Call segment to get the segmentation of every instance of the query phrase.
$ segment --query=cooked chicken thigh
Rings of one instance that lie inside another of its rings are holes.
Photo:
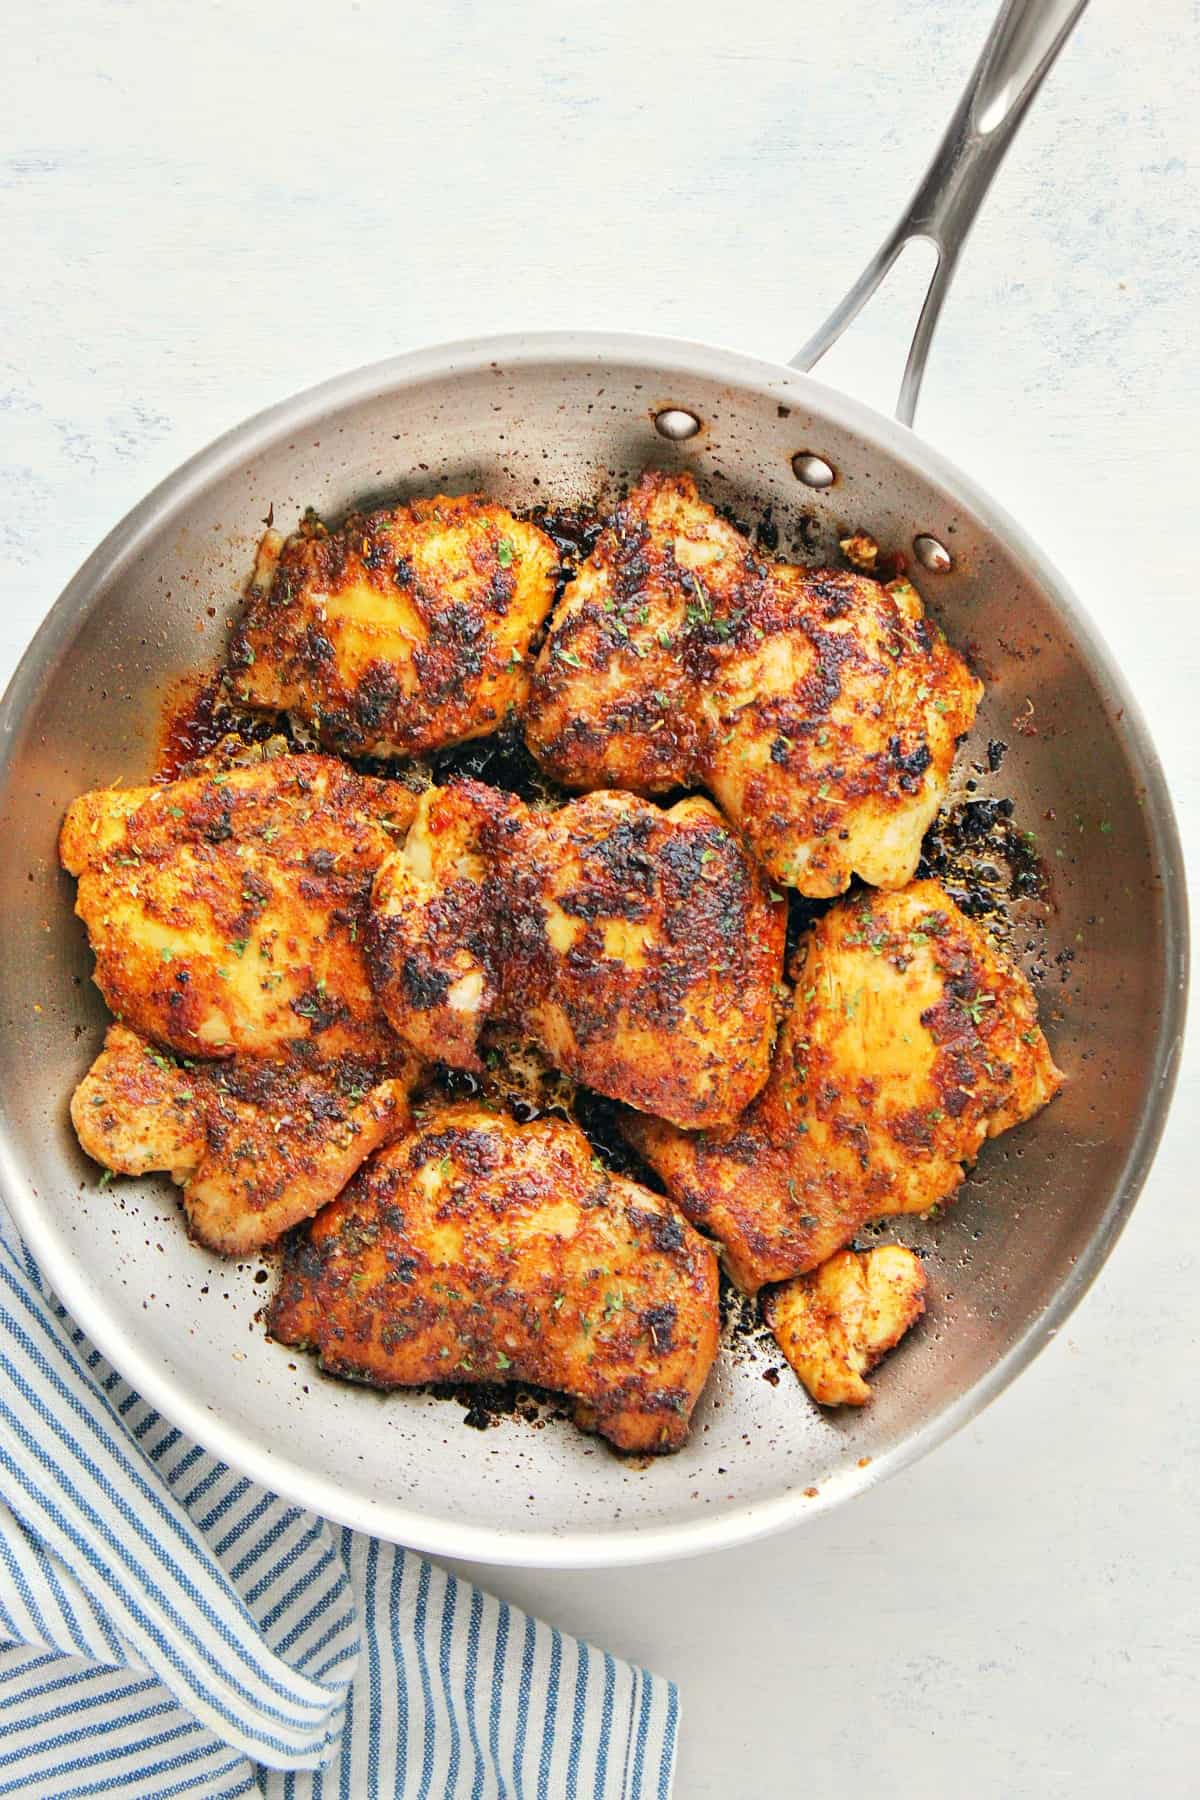
[[[201,1071],[186,1068],[121,1023],[109,1025],[103,1048],[72,1095],[69,1112],[80,1143],[87,1154],[113,1173],[137,1176],[164,1170],[180,1185],[189,1180],[203,1157],[207,1141],[202,1102],[193,1075]]]
[[[958,737],[970,727],[983,688],[923,612],[920,597],[906,580],[884,585],[849,571],[815,570],[766,561],[700,498],[691,476],[648,472],[617,511],[567,592],[538,659],[526,717],[527,742],[543,769],[568,787],[620,786],[651,794],[682,784],[708,786],[776,880],[817,898],[844,892],[855,872],[875,886],[897,889],[913,878],[923,837],[944,792]]]
[[[813,1271],[770,1291],[764,1301],[763,1312],[784,1355],[813,1398],[824,1406],[865,1404],[871,1397],[865,1375],[896,1345],[924,1310],[927,1281],[920,1259],[907,1247],[887,1244],[867,1252],[839,1251]]]
[[[310,724],[324,746],[350,755],[405,756],[487,735],[524,704],[529,681],[528,651],[553,602],[559,557],[547,535],[481,496],[439,497],[352,517],[335,533],[308,530],[285,541],[272,531],[264,538],[230,654],[232,692],[249,706],[288,713]]]
[[[747,1291],[813,1269],[872,1218],[928,1209],[954,1192],[984,1141],[1030,1117],[1050,1100],[1062,1082],[1040,1028],[1030,985],[934,881],[920,881],[895,894],[864,892],[833,907],[813,927],[798,953],[793,1004],[780,1036],[768,1085],[734,1125],[693,1135],[630,1113],[626,1134],[691,1219],[721,1241],[732,1277]]]
[[[270,1312],[270,1330],[284,1343],[315,1348],[325,1369],[384,1387],[440,1382],[523,1380],[563,1392],[575,1399],[577,1421],[630,1451],[661,1451],[680,1446],[715,1355],[719,1326],[715,1252],[663,1198],[604,1169],[579,1129],[554,1118],[523,1125],[475,1104],[431,1108],[412,1133],[382,1152],[288,1250],[281,1285]]]
[[[733,1120],[767,1080],[786,921],[760,870],[708,800],[692,797],[665,811],[633,795],[599,791],[553,812],[533,809],[474,782],[426,793],[407,839],[382,866],[375,882],[368,948],[377,994],[394,1029],[417,1051],[464,1068],[479,1069],[478,1033],[488,1017],[517,1027],[534,1040],[557,1067],[600,1092],[685,1126]]]
[[[712,671],[716,644],[732,640],[733,622],[749,584],[762,580],[766,570],[743,537],[700,499],[691,476],[646,472],[614,514],[566,590],[537,661],[526,716],[526,740],[534,756],[551,777],[570,788],[614,787],[651,795],[702,781],[710,746],[695,707],[699,685]]]
[[[245,766],[213,766],[167,785],[85,793],[68,810],[60,838],[61,861],[78,879],[76,910],[85,923],[96,960],[95,979],[115,1015],[141,1033],[188,1056],[271,1055],[296,1040],[312,1041],[326,1063],[343,1054],[379,1055],[392,1041],[372,994],[360,939],[360,918],[375,869],[414,815],[414,796],[394,783],[363,778],[332,757],[282,755]]]
[[[509,838],[502,868],[510,920],[504,986],[506,1011],[541,1045],[556,1066],[601,1092],[661,1118],[692,1126],[735,1119],[768,1078],[786,930],[786,907],[771,894],[761,871],[713,806],[700,796],[684,799],[665,812],[639,797],[602,790],[552,813],[536,812]]]
[[[420,796],[411,828],[381,864],[374,881],[366,933],[367,956],[377,996],[393,1028],[420,1056],[471,1071],[480,1071],[479,1032],[498,1006],[502,973],[502,897],[495,864],[504,824],[526,817],[526,808],[514,797],[478,782],[469,781],[428,789]]]
[[[914,877],[922,842],[944,796],[958,737],[970,728],[983,689],[924,614],[918,592],[904,579],[883,586],[857,574],[774,566],[751,612],[762,638],[739,639],[737,653],[720,657],[697,702],[710,746],[705,775],[707,785],[777,879],[815,898],[842,893],[854,874],[876,887],[895,891]]]
[[[282,1232],[335,1198],[371,1151],[409,1127],[407,1097],[417,1073],[417,1063],[398,1049],[382,1060],[347,1055],[330,1065],[317,1061],[309,1044],[294,1045],[276,1059],[239,1058],[222,1063],[180,1063],[119,1023],[108,1029],[104,1048],[71,1098],[71,1117],[83,1149],[112,1172],[133,1175],[165,1170],[180,1187],[192,1235],[212,1249],[232,1256],[270,1245]]]

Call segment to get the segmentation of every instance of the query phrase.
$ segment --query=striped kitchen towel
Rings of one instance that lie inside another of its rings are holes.
[[[531,1619],[410,1553],[335,1527],[235,1475],[143,1403],[65,1315],[0,1207],[0,1800],[268,1796],[273,1800],[361,1800],[384,1795],[403,1800],[667,1800],[671,1785],[679,1707],[675,1686]]]

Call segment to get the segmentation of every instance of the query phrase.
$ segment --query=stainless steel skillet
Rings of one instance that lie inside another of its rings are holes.
[[[687,343],[591,334],[493,340],[422,352],[337,379],[241,426],[181,469],[114,530],[51,611],[0,705],[1,896],[7,928],[0,970],[0,1182],[34,1251],[79,1322],[154,1405],[235,1465],[331,1516],[441,1554],[542,1565],[645,1560],[737,1542],[832,1505],[906,1462],[974,1414],[1054,1334],[1110,1250],[1145,1174],[1165,1113],[1181,1024],[1185,921],[1181,864],[1168,798],[1142,723],[1100,643],[1052,569],[1003,512],[908,431],[787,368]],[[309,502],[331,517],[369,494],[482,485],[515,504],[582,499],[654,460],[692,466],[709,493],[752,515],[768,504],[786,536],[801,520],[813,557],[830,557],[845,526],[867,526],[887,548],[910,552],[931,610],[980,660],[989,691],[963,773],[992,738],[1010,745],[1002,769],[979,786],[1012,796],[1051,868],[1054,908],[1044,942],[1033,936],[1047,1024],[1069,1088],[1034,1124],[988,1148],[977,1173],[943,1219],[904,1232],[930,1248],[934,1306],[926,1326],[877,1377],[874,1404],[856,1417],[818,1416],[788,1375],[772,1387],[754,1355],[724,1356],[685,1452],[639,1471],[568,1429],[507,1422],[482,1435],[464,1429],[454,1406],[419,1394],[385,1397],[328,1382],[261,1335],[255,1265],[221,1265],[188,1244],[164,1184],[101,1189],[71,1138],[65,1099],[98,1043],[103,1014],[53,845],[63,807],[83,787],[147,771],[164,683],[218,655],[225,622],[269,508],[284,525]],[[910,420],[933,322],[963,233],[1022,112],[1080,7],[1075,3],[1007,6],[929,179],[880,263],[912,232],[935,237],[942,259],[909,365],[900,411]],[[809,363],[871,291],[878,264],[798,361]]]

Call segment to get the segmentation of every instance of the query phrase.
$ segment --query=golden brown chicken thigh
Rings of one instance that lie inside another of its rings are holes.
[[[135,1175],[164,1170],[183,1190],[183,1203],[193,1236],[209,1247],[229,1256],[264,1247],[338,1195],[367,1155],[410,1125],[407,1099],[419,1066],[398,1047],[388,1056],[371,1058],[347,1055],[328,1065],[315,1058],[309,1045],[293,1045],[277,1059],[239,1058],[219,1063],[181,1063],[123,1025],[111,1025],[103,1049],[71,1098],[71,1117],[83,1150],[113,1173]]]
[[[1062,1081],[1040,1028],[1030,985],[934,881],[920,881],[897,893],[864,892],[834,906],[812,927],[798,954],[792,1007],[779,1038],[767,1087],[734,1125],[690,1135],[659,1121],[628,1114],[625,1132],[691,1220],[721,1241],[732,1278],[747,1291],[810,1270],[850,1240],[867,1219],[926,1210],[953,1193],[984,1141],[1030,1117],[1051,1099]]]
[[[814,570],[765,560],[700,498],[691,476],[648,472],[618,509],[561,603],[537,662],[526,718],[526,740],[543,769],[568,787],[620,786],[651,794],[680,784],[708,786],[776,880],[817,898],[844,892],[855,872],[876,886],[898,889],[914,876],[923,836],[943,796],[958,737],[970,728],[982,688],[925,613],[915,589],[905,580],[885,585],[849,571]]]
[[[840,1250],[814,1270],[771,1290],[764,1300],[763,1313],[784,1355],[813,1398],[824,1406],[865,1404],[872,1395],[864,1376],[896,1345],[924,1311],[927,1280],[920,1260],[910,1248],[885,1244],[866,1252]]]
[[[317,1349],[324,1369],[385,1387],[442,1382],[523,1380],[570,1395],[580,1423],[629,1451],[662,1451],[680,1446],[715,1355],[719,1326],[715,1252],[661,1196],[606,1171],[577,1127],[550,1118],[523,1125],[478,1105],[430,1108],[413,1132],[382,1152],[288,1250],[281,1285],[270,1311],[270,1329],[282,1342]]]
[[[187,1056],[271,1055],[293,1041],[317,1042],[324,1062],[344,1053],[376,1054],[392,1040],[371,991],[360,936],[360,920],[376,867],[413,818],[414,796],[396,784],[361,777],[332,757],[279,755],[244,766],[207,766],[189,777],[156,787],[95,789],[69,808],[60,838],[61,861],[78,879],[76,911],[83,920],[96,958],[95,979],[114,1014],[142,1034]]]
[[[633,795],[599,791],[555,811],[533,809],[474,782],[425,794],[411,831],[376,876],[368,948],[377,994],[394,1029],[419,1052],[465,1068],[480,1068],[478,1034],[487,1018],[519,1028],[539,1045],[555,1066],[602,1093],[680,1124],[692,1126],[734,1119],[767,1079],[785,931],[785,910],[741,842],[707,800],[692,797],[665,811]]]
[[[310,725],[324,746],[350,755],[405,756],[465,741],[494,731],[527,697],[529,646],[553,604],[559,559],[554,544],[543,532],[482,496],[417,500],[406,506],[353,515],[338,532],[303,531],[285,542],[272,531],[264,540],[229,655],[232,692],[246,705],[292,715]]]
[[[786,929],[786,906],[773,898],[762,872],[713,806],[700,796],[684,799],[666,811],[633,795],[601,791],[552,812],[536,812],[509,838],[502,866],[510,922],[505,969],[505,1007],[560,1068],[600,1092],[656,1116],[691,1126],[734,1119],[768,1079]]]
[[[722,631],[728,641],[744,589],[762,578],[763,565],[740,534],[701,501],[691,476],[647,472],[617,509],[566,590],[537,661],[526,714],[526,739],[533,756],[552,778],[570,788],[623,788],[647,795],[701,782],[710,747],[695,708],[698,683],[711,671],[712,651]]]

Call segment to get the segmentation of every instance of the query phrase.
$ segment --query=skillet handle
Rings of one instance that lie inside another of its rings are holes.
[[[1030,103],[1086,6],[1088,0],[1005,0],[932,162],[899,221],[849,292],[789,364],[807,372],[825,355],[873,295],[908,242],[919,237],[934,243],[937,259],[909,351],[895,413],[902,423],[911,426],[932,338],[959,255],[978,210]]]

